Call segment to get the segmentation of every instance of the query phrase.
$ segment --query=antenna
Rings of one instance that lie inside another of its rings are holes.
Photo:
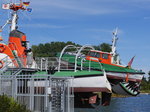
[[[112,45],[112,49],[111,53],[112,55],[111,62],[114,63],[119,64],[120,58],[119,60],[119,56],[116,57],[118,59],[116,60],[115,61],[116,52],[116,46],[118,38],[117,36],[118,30],[118,29],[117,27],[113,33]]]
[[[12,3],[12,2],[5,4],[2,5],[2,9],[8,10],[12,10],[13,11],[11,17],[12,15],[11,19],[8,20],[5,25],[1,27],[1,31],[7,24],[11,24],[10,30],[12,31],[17,29],[16,25],[17,26],[18,15],[17,14],[18,10],[27,10],[27,11],[29,10],[25,8],[28,6],[29,6],[30,2],[22,2],[22,0],[19,0],[19,3]]]
[[[117,27],[113,33],[112,46],[112,52],[111,52],[114,56],[116,53],[116,44],[118,39],[117,35],[118,31],[118,29]]]

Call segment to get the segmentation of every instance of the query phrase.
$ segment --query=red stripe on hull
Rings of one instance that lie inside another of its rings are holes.
[[[127,78],[124,77],[114,76],[107,74],[107,77],[111,79],[120,79],[125,80]],[[143,80],[137,79],[133,79],[129,78],[128,80],[130,81],[137,82],[141,82]]]
[[[87,88],[74,88],[74,92],[109,92],[111,91],[106,88],[97,88],[99,87],[95,88],[92,88],[88,87],[90,88],[86,87]]]

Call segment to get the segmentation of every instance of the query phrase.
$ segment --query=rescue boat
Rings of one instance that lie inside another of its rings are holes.
[[[129,61],[128,65],[125,65],[121,64],[120,58],[116,51],[116,44],[118,39],[117,34],[117,28],[116,30],[113,34],[113,38],[111,52],[105,52],[97,50],[95,50],[92,46],[88,46],[92,50],[89,50],[88,54],[83,54],[85,53],[81,52],[85,47],[86,49],[87,45],[83,46],[79,50],[71,52],[64,52],[69,46],[64,48],[60,54],[58,54],[59,58],[67,62],[71,65],[74,65],[75,63],[75,69],[82,70],[80,69],[85,70],[90,68],[90,70],[101,71],[105,70],[107,78],[110,84],[111,84],[112,90],[115,93],[124,95],[137,96],[140,92],[140,84],[142,80],[143,76],[145,73],[140,70],[133,69],[131,66],[132,63],[134,59],[134,57]],[[90,83],[89,84],[90,86]]]

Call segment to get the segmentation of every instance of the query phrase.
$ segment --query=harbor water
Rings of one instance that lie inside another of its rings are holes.
[[[94,109],[86,108],[87,109],[83,108],[85,109],[77,108],[76,107],[75,112],[150,112],[150,95],[142,94],[142,95],[137,96],[139,97],[134,97],[118,98],[112,98],[112,100],[110,106],[106,106],[106,107],[99,106]]]

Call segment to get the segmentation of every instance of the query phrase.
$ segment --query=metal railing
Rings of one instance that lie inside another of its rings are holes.
[[[85,58],[80,57],[76,59],[76,62],[74,57],[63,57],[61,60],[57,57],[37,57],[36,56],[35,61],[37,64],[38,68],[42,71],[42,70],[46,70],[46,72],[49,68],[50,67],[54,67],[56,71],[57,70],[59,71],[64,70],[68,70],[77,71],[77,69],[80,70],[78,69],[82,70],[86,70],[91,71],[94,65],[97,65],[93,68],[95,69],[99,69],[100,71],[100,68],[103,72],[103,68],[101,63],[99,62],[95,62],[88,60],[90,61],[85,61]],[[76,63],[76,67],[75,65]]]
[[[36,69],[43,71],[43,70],[47,72],[50,68],[54,68],[54,69],[59,71],[64,70],[72,70],[77,71],[77,69],[83,70],[85,69],[90,71],[91,69],[92,71],[93,65],[97,64],[98,65],[93,68],[97,69],[101,69],[102,71],[102,66],[100,62],[95,62],[88,60],[90,61],[85,61],[85,58],[81,57],[80,57],[75,60],[75,58],[73,57],[68,57],[64,58],[64,56],[60,61],[58,57],[36,57],[34,61],[33,59],[34,64],[35,64],[33,68]],[[13,62],[9,57],[5,57],[5,58],[1,60],[5,63],[4,64],[3,68],[0,69],[0,73],[3,74],[3,70],[4,71],[8,68],[15,68],[15,66]],[[31,68],[33,67],[26,66],[26,68]]]
[[[73,102],[74,97],[73,92],[71,87],[73,87],[71,83],[72,78],[66,77],[68,78],[59,77],[55,77],[48,75],[38,75],[24,74],[20,74],[18,75],[0,75],[0,95],[5,94],[9,96],[14,97],[18,102],[23,104],[27,106],[26,107],[32,111],[37,112],[73,112],[74,109],[73,108],[74,106],[72,100]]]

